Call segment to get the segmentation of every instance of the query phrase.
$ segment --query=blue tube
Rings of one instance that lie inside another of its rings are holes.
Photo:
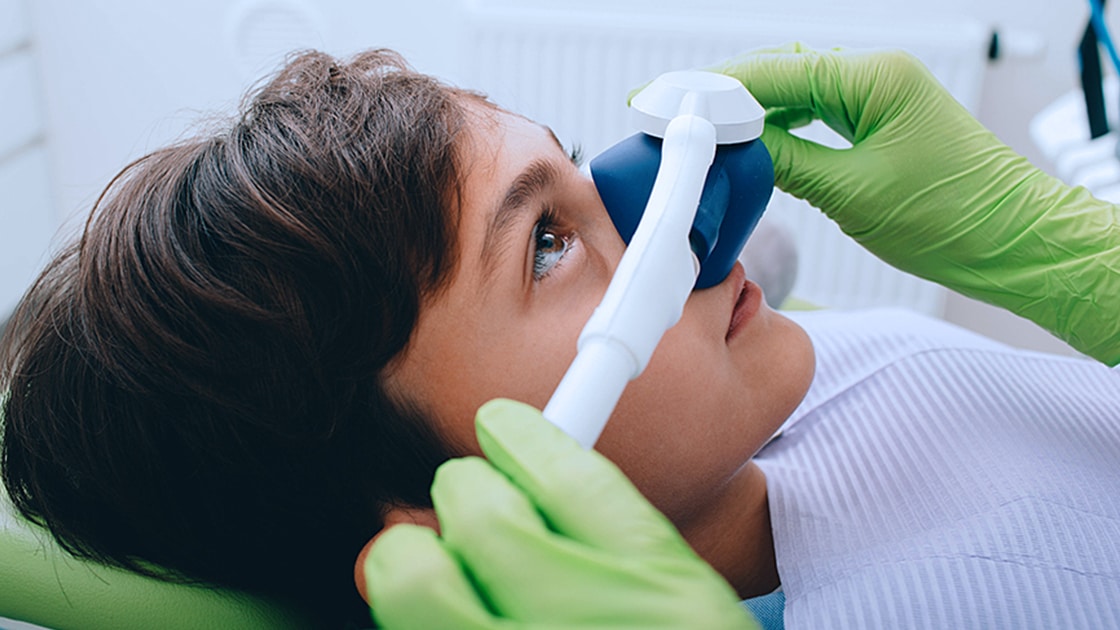
[[[1109,30],[1104,19],[1103,8],[1098,0],[1089,0],[1091,12],[1091,20],[1098,39],[1104,46],[1109,55],[1114,68],[1120,74],[1120,59],[1110,35]]]

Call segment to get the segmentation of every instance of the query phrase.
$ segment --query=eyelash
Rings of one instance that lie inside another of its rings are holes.
[[[549,275],[561,263],[571,246],[571,240],[570,236],[559,233],[558,224],[559,218],[553,207],[545,207],[538,218],[533,231],[533,264],[532,273],[534,281],[539,282]],[[550,264],[545,257],[556,253],[544,251],[547,245],[542,246],[542,241],[546,235],[556,239],[561,248],[556,257]]]
[[[583,165],[584,159],[584,154],[582,146],[577,144],[571,146],[568,153],[571,161],[574,164],[578,167]]]

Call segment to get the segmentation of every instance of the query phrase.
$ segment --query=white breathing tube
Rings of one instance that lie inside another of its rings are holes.
[[[644,132],[663,137],[661,160],[654,185],[640,223],[615,272],[603,298],[578,337],[578,353],[543,411],[543,416],[577,440],[585,449],[594,446],[628,382],[642,374],[663,334],[678,322],[701,269],[688,239],[718,142],[740,142],[757,137],[761,132],[763,111],[737,80],[709,73],[677,72],[664,75],[634,99],[633,108]]]

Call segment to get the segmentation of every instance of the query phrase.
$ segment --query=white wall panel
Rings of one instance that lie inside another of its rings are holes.
[[[55,226],[52,216],[47,178],[47,165],[45,151],[41,147],[21,152],[18,156],[7,161],[0,168],[0,266],[0,318],[8,313],[45,263]]]
[[[22,45],[29,39],[29,27],[22,0],[0,0],[0,55],[14,48]]]
[[[42,118],[37,95],[33,58],[28,51],[0,56],[0,163],[17,149],[27,145],[42,134]]]

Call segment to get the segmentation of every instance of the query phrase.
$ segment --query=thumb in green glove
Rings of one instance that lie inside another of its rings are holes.
[[[753,619],[741,606],[733,589],[688,546],[668,520],[656,510],[614,465],[595,451],[586,451],[544,419],[535,408],[506,400],[495,400],[480,408],[476,421],[478,440],[489,461],[471,457],[449,461],[438,469],[431,493],[442,531],[401,524],[385,532],[373,546],[364,564],[369,599],[375,619],[384,628],[559,628],[588,627],[673,628],[756,628]]]
[[[777,186],[819,208],[868,249],[892,265],[1029,318],[1081,350],[1111,365],[1120,362],[1120,233],[1116,207],[1046,175],[1001,142],[969,114],[914,57],[899,51],[817,51],[795,44],[781,48],[755,51],[713,69],[738,78],[769,112],[763,140],[773,156]],[[849,149],[832,149],[795,136],[789,130],[818,118],[853,144]]]

